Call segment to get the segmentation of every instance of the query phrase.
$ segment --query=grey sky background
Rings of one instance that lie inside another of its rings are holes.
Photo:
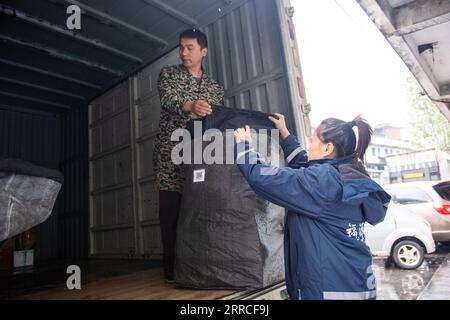
[[[310,115],[312,125],[316,126],[325,118],[334,117],[349,121],[360,113],[374,126],[381,123],[407,127],[411,108],[406,83],[410,72],[399,57],[355,0],[290,0],[295,9],[294,21],[303,73],[306,96],[312,107]]]

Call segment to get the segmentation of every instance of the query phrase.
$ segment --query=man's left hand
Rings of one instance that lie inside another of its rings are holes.
[[[238,143],[242,141],[246,141],[250,142],[252,141],[251,136],[250,126],[246,125],[245,128],[239,128],[234,131],[235,142]]]

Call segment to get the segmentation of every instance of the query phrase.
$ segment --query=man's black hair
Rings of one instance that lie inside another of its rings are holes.
[[[197,29],[187,29],[181,33],[179,37],[179,42],[183,38],[197,39],[197,41],[199,44],[201,48],[201,49],[208,48],[208,44],[206,35],[204,33]]]

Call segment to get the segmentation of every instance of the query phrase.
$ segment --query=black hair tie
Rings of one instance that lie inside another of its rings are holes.
[[[355,121],[351,121],[346,124],[351,128],[354,128],[352,127],[356,126],[356,122]]]

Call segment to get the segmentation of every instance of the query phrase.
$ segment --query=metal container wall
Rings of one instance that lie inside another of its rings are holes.
[[[94,101],[90,106],[89,134],[90,138],[90,202],[92,213],[90,223],[90,252],[91,256],[123,257],[132,253],[135,248],[135,232],[132,175],[132,167],[130,106],[129,85],[126,81]]]
[[[79,110],[74,110],[67,113],[62,116],[61,129],[62,144],[60,169],[64,175],[65,180],[60,195],[60,206],[58,224],[58,258],[63,259],[73,259],[86,258],[88,254],[88,217],[89,219],[88,192],[88,126],[87,107]]]

